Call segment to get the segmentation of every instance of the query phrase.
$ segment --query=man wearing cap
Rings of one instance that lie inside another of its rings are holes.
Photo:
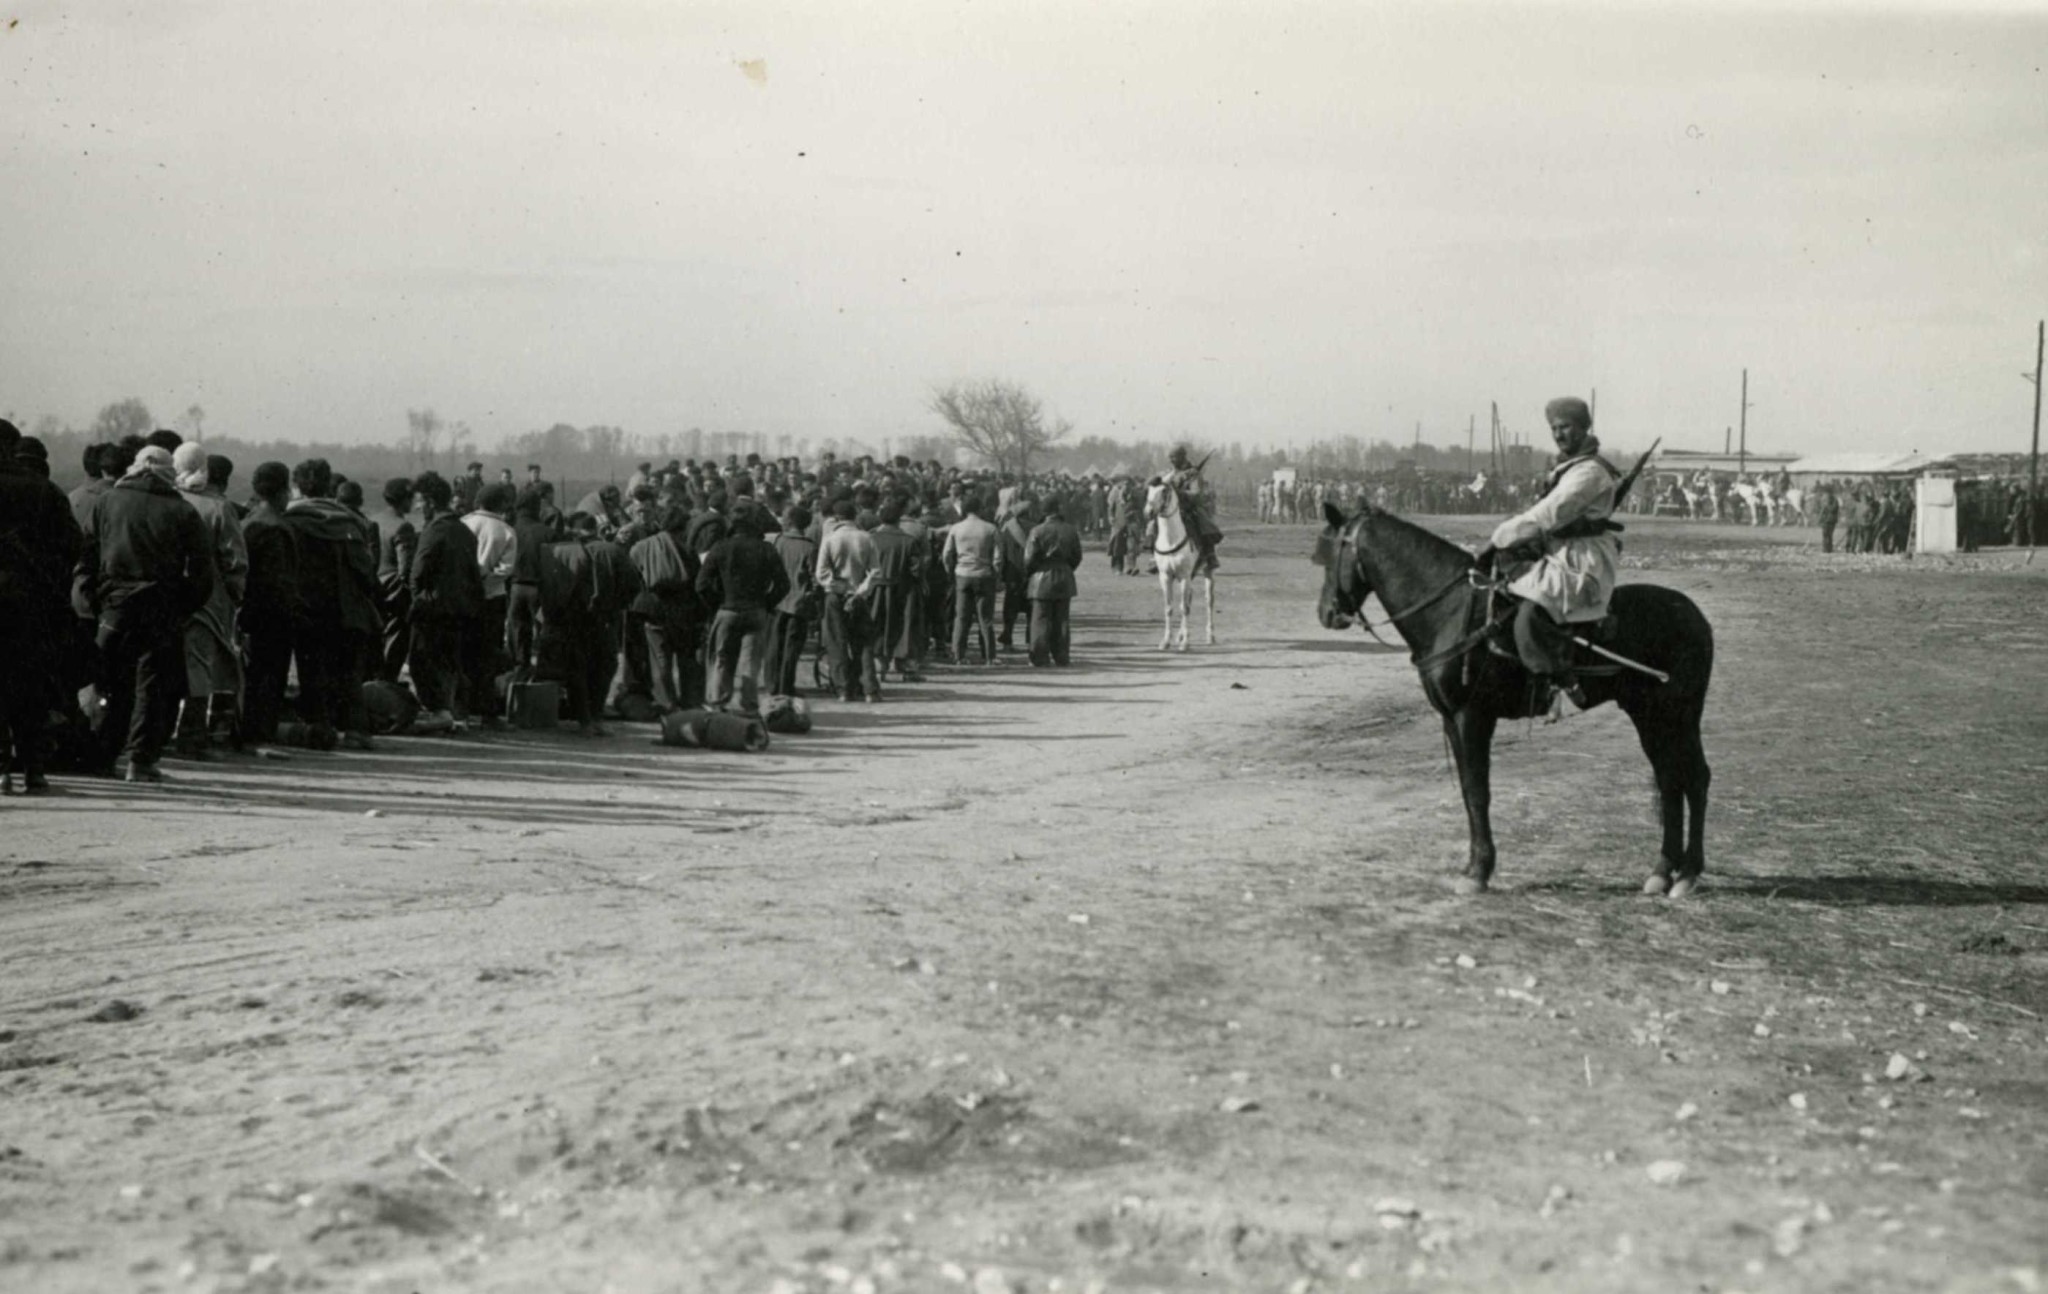
[[[1074,573],[1083,560],[1083,544],[1077,529],[1065,519],[1060,501],[1056,498],[1044,502],[1045,519],[1028,536],[1023,559],[1028,572],[1027,592],[1030,600],[1029,659],[1034,667],[1070,665],[1070,604],[1078,589]]]
[[[1184,445],[1176,445],[1169,454],[1171,469],[1168,480],[1179,496],[1190,533],[1196,536],[1202,548],[1202,559],[1198,566],[1213,572],[1219,565],[1215,547],[1224,536],[1213,517],[1206,482],[1202,474],[1203,464],[1192,464],[1189,449]]]
[[[453,483],[456,515],[465,515],[477,507],[485,485],[483,478],[483,464],[479,461],[472,461],[467,464],[466,472]]]
[[[1522,664],[1583,708],[1588,704],[1576,680],[1571,625],[1599,622],[1605,615],[1618,576],[1619,526],[1611,521],[1619,472],[1601,457],[1588,404],[1573,396],[1550,401],[1545,411],[1559,454],[1546,479],[1544,495],[1530,509],[1499,524],[1491,537],[1490,548],[1499,552],[1501,573],[1509,577],[1508,591],[1522,600],[1515,619],[1514,636]]]

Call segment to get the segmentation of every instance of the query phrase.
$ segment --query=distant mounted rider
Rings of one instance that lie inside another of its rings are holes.
[[[1523,665],[1584,708],[1588,702],[1577,684],[1571,626],[1596,623],[1604,617],[1617,579],[1621,544],[1612,521],[1620,473],[1601,456],[1588,405],[1574,396],[1552,400],[1544,411],[1560,455],[1546,477],[1544,494],[1532,508],[1499,524],[1489,546],[1498,552],[1498,570],[1509,578],[1508,591],[1523,600],[1515,617],[1514,638]]]
[[[1225,537],[1214,519],[1207,483],[1202,473],[1207,460],[1193,464],[1187,445],[1177,445],[1169,453],[1171,469],[1166,479],[1178,494],[1185,525],[1202,549],[1200,568],[1214,572],[1219,565],[1215,546]]]

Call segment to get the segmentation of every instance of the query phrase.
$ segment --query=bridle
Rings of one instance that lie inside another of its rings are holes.
[[[1393,629],[1402,621],[1442,601],[1461,586],[1484,590],[1496,588],[1502,583],[1497,577],[1476,565],[1454,573],[1448,581],[1421,600],[1399,611],[1388,614],[1377,628]],[[1347,549],[1352,551],[1352,560],[1357,560],[1358,534],[1371,519],[1368,513],[1349,521],[1340,531],[1334,562],[1344,562]],[[1483,635],[1483,629],[1480,634],[1469,635],[1451,648],[1420,658],[1411,650],[1411,660],[1419,668],[1427,668],[1453,656],[1461,655]],[[1360,627],[1378,642],[1389,646],[1363,612],[1363,595],[1355,611]]]
[[[1148,495],[1147,512],[1149,517],[1156,520],[1169,516],[1180,516],[1178,499],[1171,485],[1161,486],[1168,504],[1155,510]],[[1192,539],[1192,530],[1183,523],[1183,539],[1169,548],[1158,548],[1156,541],[1152,552],[1155,557],[1171,556],[1186,547]]]

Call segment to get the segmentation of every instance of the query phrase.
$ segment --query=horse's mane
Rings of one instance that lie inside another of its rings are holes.
[[[1376,536],[1397,536],[1396,543],[1408,545],[1417,556],[1434,554],[1468,568],[1475,564],[1475,557],[1463,547],[1414,523],[1369,503],[1363,503],[1358,514]]]

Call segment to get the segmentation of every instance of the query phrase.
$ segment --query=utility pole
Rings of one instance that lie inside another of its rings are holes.
[[[1724,457],[1732,452],[1732,447],[1733,427],[1728,427],[1724,429]]]
[[[1589,411],[1589,417],[1597,426],[1597,388],[1590,388]]]
[[[2034,387],[2033,427],[2030,459],[2029,484],[2026,500],[2026,519],[2029,541],[2029,562],[2031,562],[2036,541],[2034,524],[2038,506],[2039,453],[2044,345],[2048,345],[2048,321],[2041,321],[2037,326],[2037,350],[2036,365],[2032,380]]]
[[[1467,473],[1471,475],[1474,465],[1474,438],[1476,434],[1476,413],[1468,416],[1468,440]]]
[[[1746,474],[1746,417],[1750,404],[1747,398],[1747,371],[1745,367],[1742,371],[1742,402],[1740,412],[1741,435],[1738,452],[1738,474]]]

